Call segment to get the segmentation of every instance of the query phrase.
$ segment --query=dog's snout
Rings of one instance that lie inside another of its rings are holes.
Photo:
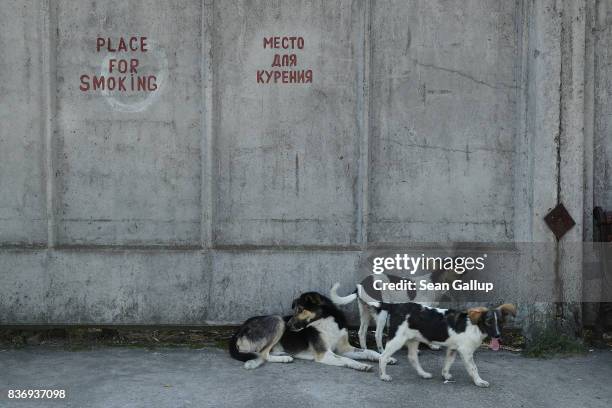
[[[296,327],[295,322],[293,318],[291,318],[287,323],[286,325],[289,330],[294,331],[296,330]]]

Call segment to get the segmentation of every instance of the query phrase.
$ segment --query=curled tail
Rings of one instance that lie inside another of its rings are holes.
[[[258,358],[258,355],[256,353],[248,352],[247,353],[239,351],[237,344],[237,340],[239,335],[239,331],[232,336],[229,342],[229,352],[232,358],[244,362]]]
[[[342,297],[337,294],[337,289],[339,288],[340,284],[341,283],[335,283],[332,287],[330,291],[330,297],[333,303],[337,305],[344,305],[349,303],[357,299],[357,295],[356,291],[349,295]]]

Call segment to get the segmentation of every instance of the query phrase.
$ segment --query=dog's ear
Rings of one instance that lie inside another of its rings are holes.
[[[323,304],[322,303],[322,301],[320,297],[317,293],[310,293],[305,296],[305,300],[310,303],[317,305]]]
[[[478,324],[483,315],[489,310],[485,307],[474,307],[476,308],[472,308],[468,309],[467,313],[469,318],[474,325]]]
[[[291,307],[293,310],[296,307],[298,299],[294,299],[292,302]]]
[[[500,310],[503,316],[510,314],[514,317],[516,317],[516,306],[512,304],[507,303],[499,306],[497,309]]]

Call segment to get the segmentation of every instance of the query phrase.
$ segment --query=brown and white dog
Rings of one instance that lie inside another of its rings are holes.
[[[245,362],[244,367],[248,369],[257,368],[266,361],[271,362],[290,363],[294,358],[312,360],[329,365],[346,367],[362,371],[369,371],[372,366],[355,360],[379,361],[380,354],[375,351],[353,347],[349,342],[344,313],[337,308],[330,299],[316,292],[307,292],[292,302],[293,315],[284,317],[278,316],[261,316],[250,318],[239,328],[230,341],[229,350],[232,357]],[[393,364],[396,360],[388,357],[387,362]]]
[[[442,371],[442,375],[445,380],[451,380],[450,368],[453,363],[457,353],[459,353],[474,384],[480,387],[488,387],[489,383],[481,378],[475,365],[473,355],[487,336],[491,338],[491,349],[499,350],[502,327],[507,315],[516,315],[516,307],[511,304],[504,304],[494,309],[483,307],[472,308],[465,311],[458,311],[450,309],[438,309],[425,306],[416,303],[398,304],[383,304],[382,308],[390,314],[392,321],[396,319],[396,324],[391,324],[397,328],[391,340],[387,342],[384,352],[379,361],[380,370],[379,374],[382,381],[391,381],[391,376],[386,373],[386,366],[389,358],[405,344],[408,349],[408,360],[422,378],[432,378],[432,374],[423,370],[419,362],[418,355],[419,343],[432,344],[447,347],[446,356]]]

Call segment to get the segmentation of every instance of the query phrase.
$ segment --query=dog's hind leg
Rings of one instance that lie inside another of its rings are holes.
[[[377,348],[380,354],[384,352],[384,348],[382,342],[383,332],[385,328],[387,322],[388,312],[385,310],[381,310],[378,315],[376,319],[376,328],[375,337]]]
[[[401,349],[408,339],[408,336],[405,329],[400,326],[394,338],[387,342],[386,346],[379,360],[379,375],[381,380],[386,381],[391,381],[392,377],[386,373],[386,366],[390,361],[394,353]]]
[[[450,373],[450,369],[452,365],[453,364],[457,353],[455,349],[448,348],[446,351],[446,355],[442,371],[442,375],[445,380],[449,380],[452,379],[452,375]]]
[[[275,356],[271,356],[270,352],[274,346],[278,343],[284,333],[285,327],[284,321],[281,317],[277,317],[271,328],[273,331],[272,335],[262,349],[257,353],[259,357],[245,362],[244,368],[249,369],[255,369],[262,365],[265,361],[276,362],[291,362],[285,358],[286,357]],[[293,359],[289,357],[292,362]],[[281,359],[286,361],[280,361]]]
[[[432,374],[424,371],[419,362],[418,353],[419,341],[415,340],[411,340],[407,343],[408,351],[408,359],[413,367],[417,372],[420,377],[427,379],[432,378]]]
[[[258,356],[258,358],[246,361],[244,364],[244,368],[250,370],[255,369],[262,365],[265,361],[261,356]]]
[[[360,299],[358,303],[359,305],[360,323],[360,327],[358,332],[360,347],[367,350],[367,334],[369,326],[370,318],[370,313],[368,309],[368,305]]]
[[[489,387],[489,383],[481,378],[479,375],[478,370],[475,364],[473,357],[473,351],[458,350],[460,354],[465,366],[468,373],[473,380],[474,384],[480,387]]]

